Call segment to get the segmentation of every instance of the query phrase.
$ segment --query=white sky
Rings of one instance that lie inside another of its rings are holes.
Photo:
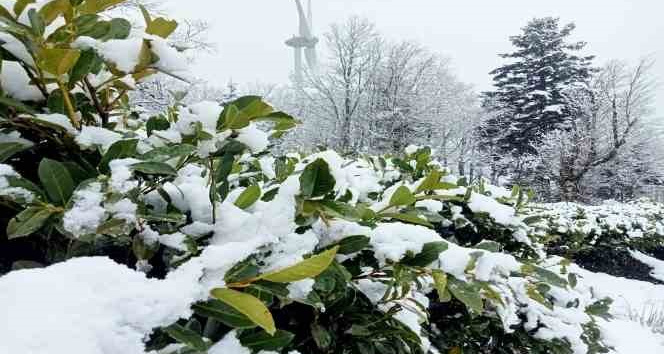
[[[517,34],[531,17],[558,16],[563,23],[576,22],[575,39],[588,42],[587,53],[597,55],[597,64],[609,59],[623,59],[633,62],[646,55],[652,55],[657,61],[654,71],[661,83],[656,96],[658,116],[664,115],[664,0],[370,0],[312,0],[314,7],[314,29],[319,38],[326,31],[330,23],[342,21],[352,15],[364,16],[376,24],[377,28],[389,38],[396,40],[408,39],[418,41],[433,51],[451,58],[454,69],[462,81],[474,84],[478,91],[489,89],[491,82],[488,72],[501,64],[497,54],[510,51],[509,35]],[[283,43],[297,31],[297,15],[294,0],[166,0],[171,17],[206,19],[213,27],[210,40],[219,46],[216,54],[197,57],[194,73],[219,86],[225,85],[230,78],[239,83],[254,82],[285,83],[292,68],[292,51]]]

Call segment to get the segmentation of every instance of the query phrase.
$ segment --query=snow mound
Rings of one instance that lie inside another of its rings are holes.
[[[184,287],[175,279],[160,280],[148,279],[143,273],[137,272],[103,257],[73,259],[47,268],[16,271],[0,278],[0,303],[5,304],[0,311],[0,332],[5,335],[1,345],[3,353],[45,354],[61,353],[76,354],[108,354],[112,353],[145,354],[144,340],[156,327],[169,325],[181,317],[190,314],[189,306],[197,296],[189,290],[197,287]]]

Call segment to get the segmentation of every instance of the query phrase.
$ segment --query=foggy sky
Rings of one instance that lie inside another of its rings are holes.
[[[633,63],[641,57],[652,56],[657,61],[654,71],[660,83],[664,82],[664,0],[402,0],[313,0],[315,34],[321,37],[331,23],[342,21],[352,15],[360,15],[374,22],[381,33],[394,40],[414,40],[451,59],[454,71],[462,81],[474,84],[478,92],[492,87],[488,72],[502,63],[497,54],[510,51],[511,47],[508,37],[519,33],[520,29],[533,17],[553,16],[560,17],[562,23],[575,22],[577,26],[573,39],[589,42],[585,54],[597,55],[596,64],[601,64],[609,59],[624,59]],[[294,0],[166,0],[170,16],[206,20],[213,26],[210,40],[218,45],[218,51],[211,55],[200,55],[194,67],[194,73],[219,86],[225,85],[230,78],[239,83],[255,82],[286,83],[293,66],[292,50],[284,45],[284,41],[297,32],[297,15]],[[658,116],[664,116],[664,85],[660,85],[656,95]]]

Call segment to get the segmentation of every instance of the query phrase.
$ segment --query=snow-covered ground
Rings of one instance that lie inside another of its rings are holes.
[[[50,354],[57,353],[80,354],[103,353],[145,354],[143,340],[155,327],[168,325],[180,317],[190,314],[189,304],[197,300],[198,293],[187,290],[182,281],[189,276],[184,273],[162,280],[147,279],[144,275],[101,256],[75,259],[43,269],[16,271],[0,278],[0,303],[12,305],[0,307],[0,353]],[[648,328],[630,319],[630,313],[651,309],[661,309],[664,302],[664,286],[616,277],[601,273],[590,272],[573,265],[569,270],[578,274],[581,283],[592,288],[597,297],[610,297],[615,299],[609,312],[615,317],[609,321],[598,319],[604,341],[615,348],[615,354],[664,354],[664,335],[654,333]],[[14,328],[24,328],[20,332]]]
[[[573,266],[570,271],[577,273],[585,285],[590,286],[598,297],[609,297],[614,300],[609,311],[615,317],[609,321],[598,319],[598,323],[602,331],[602,335],[606,344],[614,347],[614,353],[621,354],[657,354],[664,353],[664,335],[654,333],[651,329],[634,320],[634,313],[648,313],[653,310],[663,311],[664,297],[664,285],[657,285],[646,282],[616,277],[602,273],[595,273]]]

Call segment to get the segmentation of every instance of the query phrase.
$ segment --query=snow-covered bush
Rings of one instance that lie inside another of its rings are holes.
[[[537,238],[551,249],[555,249],[566,256],[572,258],[578,253],[590,249],[600,247],[606,247],[643,250],[650,251],[664,246],[664,205],[647,200],[639,200],[634,202],[624,203],[608,201],[596,206],[573,203],[536,204],[529,205],[523,212],[531,216],[531,225]]]
[[[178,24],[144,13],[146,28],[132,29],[127,21],[102,14],[123,0],[16,1],[13,6],[0,6],[2,53],[0,112],[0,196],[3,219],[8,218],[6,239],[1,243],[3,270],[15,269],[0,279],[0,303],[11,304],[0,320],[4,347],[12,353],[252,353],[256,352],[347,353],[401,353],[480,352],[501,342],[514,353],[592,353],[605,351],[594,318],[605,313],[608,300],[594,298],[592,291],[567,270],[568,260],[547,257],[539,241],[530,237],[526,217],[519,214],[526,197],[484,184],[472,185],[446,174],[427,148],[409,147],[403,156],[345,158],[330,150],[310,155],[271,156],[268,147],[297,121],[255,96],[242,97],[222,107],[212,102],[175,106],[158,116],[146,117],[129,107],[126,93],[147,76],[159,72],[174,74],[184,69],[179,53],[164,41]]]

